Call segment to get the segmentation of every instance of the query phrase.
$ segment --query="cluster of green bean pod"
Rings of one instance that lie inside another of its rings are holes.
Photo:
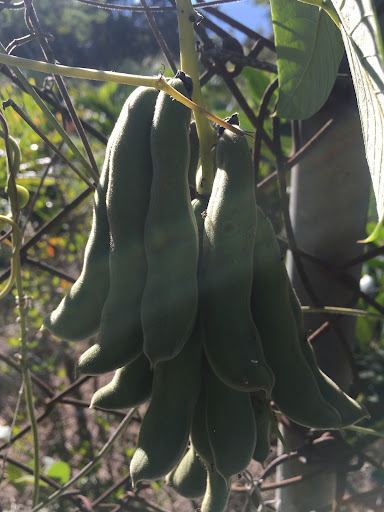
[[[311,346],[306,338],[301,307],[289,280],[272,225],[255,201],[253,168],[247,138],[227,130],[221,132],[216,146],[216,172],[211,197],[197,197],[191,202],[190,184],[195,182],[199,157],[198,139],[189,109],[166,94],[140,86],[128,98],[108,142],[104,164],[95,196],[92,228],[85,252],[83,268],[79,278],[55,310],[45,317],[44,326],[58,338],[73,341],[82,340],[97,334],[96,342],[78,359],[77,370],[80,374],[97,375],[115,371],[113,380],[93,394],[91,407],[118,409],[135,407],[149,400],[130,467],[133,485],[142,480],[166,479],[167,484],[187,498],[203,498],[200,512],[222,512],[226,507],[232,477],[246,469],[252,459],[262,463],[269,456],[271,427],[276,420],[271,403],[294,422],[315,429],[338,429],[353,424],[366,416],[365,408],[348,396],[319,369]],[[169,83],[187,97],[190,93],[190,80],[180,71]]]

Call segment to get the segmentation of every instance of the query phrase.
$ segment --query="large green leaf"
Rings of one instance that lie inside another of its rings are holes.
[[[271,0],[272,18],[274,30],[278,63],[279,83],[279,99],[277,107],[277,114],[281,117],[288,119],[306,119],[318,111],[326,101],[333,86],[344,49],[340,32],[326,13],[317,6],[305,4],[294,0]]]

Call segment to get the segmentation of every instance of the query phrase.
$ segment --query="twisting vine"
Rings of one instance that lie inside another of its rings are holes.
[[[16,182],[15,178],[20,165],[21,157],[19,146],[15,140],[10,136],[7,123],[4,115],[0,112],[0,121],[2,125],[2,130],[0,130],[0,136],[4,139],[6,151],[7,173],[7,193],[9,197],[10,205],[10,215],[0,215],[0,222],[6,224],[10,225],[12,240],[11,273],[7,282],[0,292],[0,299],[9,293],[15,283],[17,291],[16,302],[19,317],[21,349],[21,365],[24,384],[25,397],[30,421],[33,441],[33,471],[34,477],[32,503],[34,507],[39,502],[39,486],[40,474],[39,451],[38,431],[34,408],[34,402],[31,379],[28,363],[28,340],[27,317],[27,298],[24,293],[22,281],[20,258],[20,251],[22,240],[22,231],[18,224],[20,210]],[[3,237],[3,241],[8,239]]]

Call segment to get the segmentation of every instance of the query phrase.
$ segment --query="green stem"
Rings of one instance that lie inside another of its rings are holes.
[[[203,115],[220,126],[240,135],[244,135],[244,132],[226,122],[187,98],[166,83],[166,79],[162,76],[153,77],[149,76],[134,75],[104,71],[86,68],[77,68],[17,57],[2,53],[0,44],[0,64],[5,64],[14,69],[17,76],[45,113],[47,108],[43,102],[17,68],[18,67],[49,74],[55,74],[67,77],[99,81],[119,83],[127,85],[152,87],[164,91],[194,111]],[[58,131],[61,129],[61,133],[66,142],[71,148],[78,158],[83,162],[84,158],[79,152],[77,148],[72,148],[73,144],[71,140],[58,122],[48,109],[47,115],[54,121]]]
[[[303,312],[308,313],[324,313],[339,314],[351,316],[362,316],[368,318],[374,318],[382,320],[384,319],[383,315],[369,312],[362,310],[351,308],[340,307],[332,306],[327,306],[320,308],[306,306],[302,306],[301,308]]]
[[[110,438],[95,458],[89,463],[74,477],[58,490],[49,496],[46,501],[34,507],[30,512],[37,512],[40,510],[45,509],[52,504],[82,478],[88,474],[100,461],[103,456],[112,448],[114,442],[129,422],[137,409],[133,408],[127,414]]]
[[[33,485],[32,506],[36,506],[39,501],[40,462],[39,461],[39,450],[38,429],[34,407],[33,393],[31,379],[28,364],[28,340],[27,331],[26,312],[24,302],[25,298],[23,289],[19,253],[18,255],[16,265],[16,283],[18,298],[18,304],[20,324],[22,349],[22,371],[24,382],[25,397],[31,428],[33,443],[33,472],[34,478]]]
[[[198,15],[194,10],[190,0],[176,0],[179,33],[181,69],[192,78],[193,84],[192,100],[204,108],[204,102],[200,85],[194,38],[194,23],[197,19]],[[207,118],[196,111],[195,114],[196,126],[200,144],[200,153],[202,172],[202,178],[197,185],[197,193],[207,195],[211,193],[214,177],[215,167],[213,146],[217,141],[216,133],[210,125]]]

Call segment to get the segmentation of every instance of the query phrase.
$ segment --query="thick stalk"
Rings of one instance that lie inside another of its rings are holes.
[[[180,52],[181,69],[192,78],[193,84],[193,89],[192,100],[199,105],[204,108],[204,102],[200,85],[194,38],[194,24],[200,15],[196,13],[193,8],[190,0],[176,0],[179,32]],[[217,140],[216,133],[210,125],[207,118],[198,112],[195,112],[196,126],[200,144],[200,153],[202,172],[202,178],[198,186],[198,193],[208,195],[212,189],[215,168],[213,146]]]

